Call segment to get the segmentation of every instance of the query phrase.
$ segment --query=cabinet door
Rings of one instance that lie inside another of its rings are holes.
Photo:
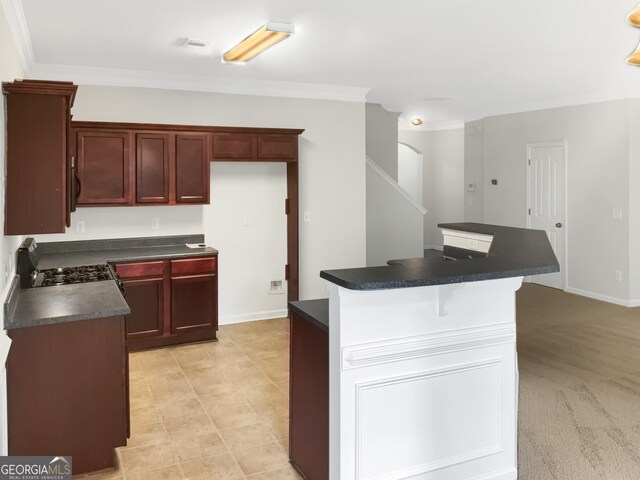
[[[130,192],[130,153],[129,146],[130,134],[127,132],[97,131],[78,131],[77,136],[78,173],[80,182],[78,200],[78,205],[115,204],[124,204],[131,203]]]
[[[130,279],[123,280],[126,290],[126,300],[132,312],[127,317],[127,339],[132,339],[155,336],[161,336],[164,332],[164,316],[163,311],[164,301],[163,288],[164,284],[162,276],[158,278]]]
[[[217,160],[227,160],[250,161],[255,160],[255,135],[251,134],[237,133],[238,134],[217,133],[213,135],[213,158]]]
[[[66,174],[66,106],[64,98],[52,95],[32,95],[12,94],[7,96],[6,103],[7,128],[6,175],[5,233],[9,235],[26,234],[64,233],[66,222],[65,178]]]
[[[156,203],[160,204],[169,202],[169,134],[136,133],[136,203]]]
[[[258,136],[258,140],[257,155],[258,159],[295,161],[297,154],[297,145],[298,139],[297,135],[263,134]]]
[[[150,261],[146,262],[116,264],[116,270],[126,288],[126,300],[132,312],[127,316],[127,340],[147,337],[162,336],[165,330],[165,277],[168,281],[169,262],[161,261]]]
[[[171,283],[171,328],[173,333],[199,329],[217,327],[217,300],[216,295],[217,285],[215,272],[207,274],[196,274],[188,276],[172,276]]]
[[[192,134],[182,133],[176,135],[176,203],[186,203],[205,204],[209,202],[209,169],[208,140],[209,136],[206,134]]]

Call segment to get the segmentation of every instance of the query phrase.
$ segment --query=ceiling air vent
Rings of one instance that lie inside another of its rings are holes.
[[[208,46],[210,42],[204,41],[206,40],[202,40],[191,38],[186,38],[183,44],[184,47],[197,48],[204,48]]]

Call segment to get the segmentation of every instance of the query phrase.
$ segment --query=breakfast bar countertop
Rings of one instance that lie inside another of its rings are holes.
[[[474,223],[448,223],[438,225],[440,228],[494,236],[487,257],[451,261],[441,257],[390,260],[386,266],[381,266],[321,271],[321,277],[339,286],[352,290],[380,290],[460,283],[559,272],[559,265],[545,231]]]

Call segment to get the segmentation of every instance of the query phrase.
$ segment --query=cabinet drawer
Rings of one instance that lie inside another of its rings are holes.
[[[129,263],[116,265],[116,270],[119,276],[123,278],[130,278],[154,276],[163,276],[164,262],[162,261],[155,261],[151,262]]]
[[[179,275],[199,273],[210,273],[216,271],[216,257],[205,257],[205,258],[173,260],[171,262],[171,272],[172,276]]]

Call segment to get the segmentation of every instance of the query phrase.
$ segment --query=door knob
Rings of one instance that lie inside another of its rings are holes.
[[[560,223],[556,223],[555,225],[557,228],[561,228],[562,227],[562,223],[558,222]]]

